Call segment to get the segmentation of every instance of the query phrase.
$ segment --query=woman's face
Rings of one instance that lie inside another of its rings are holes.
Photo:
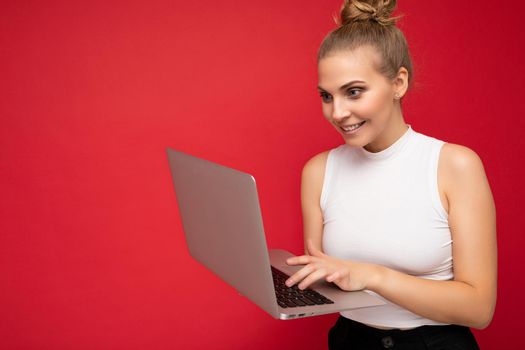
[[[372,152],[376,152],[386,148],[396,141],[406,130],[406,125],[403,120],[399,103],[394,97],[397,92],[401,97],[405,90],[399,84],[389,80],[378,72],[375,67],[374,62],[378,62],[378,56],[375,50],[369,47],[361,47],[354,50],[333,53],[319,61],[318,68],[318,87],[322,100],[322,109],[325,117],[343,137],[346,143],[352,146],[363,147]]]

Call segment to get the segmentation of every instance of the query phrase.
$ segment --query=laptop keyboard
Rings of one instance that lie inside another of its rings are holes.
[[[334,302],[314,290],[308,288],[304,290],[299,289],[296,285],[289,287],[285,286],[285,282],[289,277],[288,275],[277,269],[271,266],[276,295],[278,304],[283,308],[292,307],[309,306],[314,305],[333,304]]]

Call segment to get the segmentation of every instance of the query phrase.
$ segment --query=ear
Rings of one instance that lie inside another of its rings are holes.
[[[399,96],[399,98],[402,98],[406,92],[408,88],[409,75],[408,71],[405,67],[401,67],[398,72],[397,76],[393,79],[393,91],[395,95]]]

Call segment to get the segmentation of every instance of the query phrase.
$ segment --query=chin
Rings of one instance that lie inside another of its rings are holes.
[[[366,146],[367,144],[368,143],[358,142],[353,141],[355,140],[350,140],[344,139],[344,143],[349,146],[351,147],[362,148]]]
[[[352,147],[364,147],[370,143],[371,141],[366,137],[362,137],[352,136],[350,137],[346,135],[342,135],[342,137],[345,143],[346,144]]]

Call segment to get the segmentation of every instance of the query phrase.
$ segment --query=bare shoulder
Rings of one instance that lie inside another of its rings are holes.
[[[487,200],[490,196],[490,187],[482,161],[478,155],[472,150],[467,147],[455,144],[448,143],[443,146],[442,151],[440,156],[439,175],[441,179],[440,184],[442,186],[445,195],[449,201],[459,198],[474,198],[473,196],[481,193],[485,193]]]
[[[312,172],[310,171],[315,171],[324,170],[328,156],[328,155],[330,151],[328,150],[317,154],[308,160],[305,164],[303,168],[303,171]]]
[[[317,198],[319,197],[323,185],[325,169],[329,151],[324,151],[314,156],[306,162],[303,168],[301,181],[303,194],[306,194],[308,197]]]
[[[462,177],[477,174],[479,175],[484,174],[484,170],[482,162],[479,156],[474,151],[467,147],[456,144],[447,143],[443,145],[440,157],[440,164],[442,169],[445,173],[455,177]]]

